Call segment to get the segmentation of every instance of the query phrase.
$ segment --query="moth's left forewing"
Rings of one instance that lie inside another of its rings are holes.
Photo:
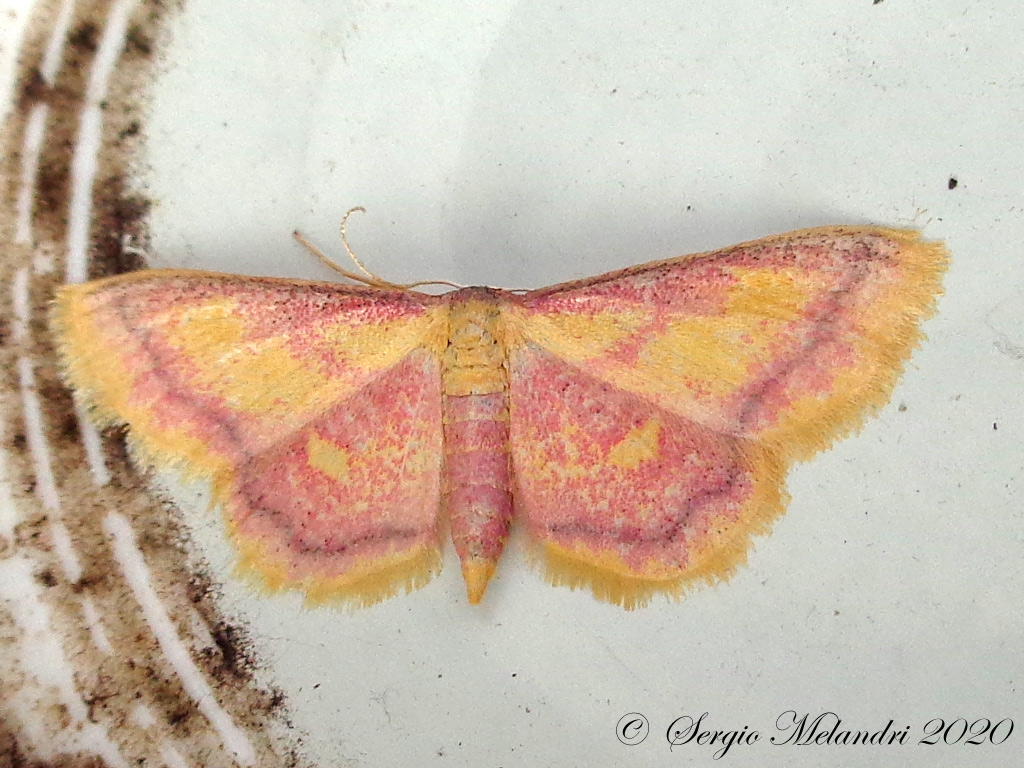
[[[921,337],[919,323],[933,311],[947,257],[942,244],[922,242],[917,232],[876,228],[827,228],[790,233],[714,252],[672,259],[526,294],[509,314],[516,341],[509,352],[512,452],[521,510],[556,583],[589,584],[598,596],[629,606],[643,603],[654,592],[676,594],[690,580],[723,577],[743,558],[751,535],[761,531],[785,508],[784,473],[791,461],[807,458],[856,427],[887,400],[909,353]]]

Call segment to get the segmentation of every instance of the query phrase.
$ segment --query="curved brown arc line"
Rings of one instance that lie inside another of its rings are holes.
[[[278,511],[267,507],[253,505],[251,515],[270,519],[275,522],[275,526],[282,534],[282,539],[287,540],[290,546],[296,544],[293,548],[298,552],[307,553],[322,553],[326,555],[337,555],[347,553],[351,549],[356,549],[362,544],[372,541],[388,540],[405,541],[420,535],[416,530],[393,527],[380,528],[381,534],[364,534],[334,548],[306,546],[297,541],[301,534],[297,533],[298,526],[288,524],[276,525],[277,521],[288,519]],[[238,492],[248,499],[254,499],[246,493],[244,488],[240,488]]]
[[[687,498],[686,508],[676,514],[670,527],[671,533],[667,535],[670,540],[675,541],[678,534],[685,526],[685,522],[689,516],[700,511],[704,506],[730,491],[745,469],[740,467],[731,472],[727,482],[720,485],[715,491],[704,491]],[[548,526],[548,530],[554,532],[571,532],[576,531],[583,532],[592,537],[606,536],[616,528],[610,527],[603,528],[595,525],[565,524]],[[647,542],[665,539],[665,533],[658,532],[653,534],[632,537],[627,541],[648,543]]]
[[[198,399],[189,397],[186,391],[176,387],[171,375],[166,372],[170,366],[161,365],[161,355],[159,351],[154,349],[151,340],[154,332],[143,327],[139,327],[136,332],[142,339],[140,346],[148,353],[148,358],[155,363],[147,373],[165,384],[164,388],[167,395],[173,395],[177,401],[193,406],[189,410],[194,414],[201,416],[206,409],[199,407]],[[238,436],[238,430],[237,421],[233,420],[232,414],[228,413],[228,420],[218,420],[218,427],[228,433],[229,439],[235,447],[240,447],[241,442]],[[247,452],[238,451],[250,459],[255,457]],[[122,308],[118,307],[119,315]],[[129,437],[131,432],[129,427]]]
[[[760,407],[767,396],[771,393],[786,385],[786,377],[797,368],[801,360],[835,337],[835,333],[829,333],[830,326],[828,320],[838,314],[843,306],[838,296],[849,295],[852,288],[861,284],[871,275],[867,268],[858,270],[859,274],[849,280],[847,285],[834,292],[835,298],[825,304],[833,311],[821,313],[815,320],[815,330],[811,335],[810,341],[797,349],[792,355],[773,366],[771,372],[762,376],[759,382],[752,383],[747,389],[751,394],[744,398],[744,406],[740,409],[739,420],[740,424],[747,425],[757,416],[755,409]],[[879,256],[875,261],[885,259]]]

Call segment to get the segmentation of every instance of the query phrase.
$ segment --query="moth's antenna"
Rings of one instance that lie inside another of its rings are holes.
[[[361,206],[350,208],[343,216],[340,226],[340,233],[343,244],[350,258],[363,273],[374,280],[380,280],[364,266],[355,254],[348,242],[346,228],[348,219],[352,213],[357,212],[366,213],[366,209]]]
[[[296,240],[320,260],[324,265],[349,279],[372,287],[400,289],[404,286],[394,285],[378,279],[365,277],[361,275],[350,272],[341,267],[328,257],[318,248],[309,241],[298,230],[294,230],[292,235]]]
[[[347,221],[350,215],[355,212],[359,212],[366,213],[366,209],[360,206],[357,206],[347,211],[342,220],[340,227],[341,237],[345,248],[350,258],[360,269],[365,274],[390,286],[396,285],[382,280],[367,269],[356,256],[348,243],[346,229]],[[463,288],[465,286],[448,281],[440,280],[426,280],[395,286],[405,289],[409,289],[424,285],[444,285],[455,288]]]
[[[456,288],[463,288],[464,286],[449,281],[437,280],[419,281],[407,284],[394,284],[374,274],[363,265],[348,243],[346,228],[348,217],[355,212],[366,212],[365,208],[358,206],[347,211],[341,220],[340,231],[342,241],[348,255],[365,276],[356,274],[342,268],[311,243],[296,230],[292,233],[296,240],[309,250],[325,265],[349,279],[372,287],[399,290],[408,290],[423,285],[444,285]]]

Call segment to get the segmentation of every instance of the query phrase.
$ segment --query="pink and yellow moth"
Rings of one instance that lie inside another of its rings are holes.
[[[298,588],[311,600],[367,605],[423,585],[439,570],[444,522],[450,529],[471,604],[480,602],[507,540],[514,516],[524,525],[551,583],[591,588],[597,597],[633,609],[660,592],[677,597],[692,583],[719,581],[744,560],[752,535],[765,532],[788,502],[783,482],[789,466],[829,446],[885,404],[935,302],[948,257],[941,243],[923,242],[914,230],[832,227],[790,232],[717,251],[670,259],[524,293],[469,287],[438,296],[399,287],[370,287],[170,270],[144,271],[61,288],[55,300],[52,322],[66,379],[100,426],[128,425],[128,444],[137,463],[209,481],[240,554],[240,565],[269,589]]]

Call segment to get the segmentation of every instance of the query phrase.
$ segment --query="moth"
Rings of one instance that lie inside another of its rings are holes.
[[[597,598],[634,609],[660,593],[678,597],[689,585],[726,578],[744,559],[753,535],[766,532],[789,500],[783,484],[787,470],[849,433],[886,403],[938,294],[948,255],[940,243],[923,241],[916,231],[866,227],[828,227],[786,233],[712,252],[664,260],[524,293],[475,286],[436,296],[393,284],[349,285],[174,270],[144,271],[61,288],[51,318],[65,378],[99,426],[127,425],[127,442],[136,463],[209,481],[245,570],[270,590],[297,588],[312,602],[335,601],[363,606],[423,586],[438,572],[444,527],[449,528],[471,603],[480,603],[516,519],[524,526],[550,583],[591,589]]]

